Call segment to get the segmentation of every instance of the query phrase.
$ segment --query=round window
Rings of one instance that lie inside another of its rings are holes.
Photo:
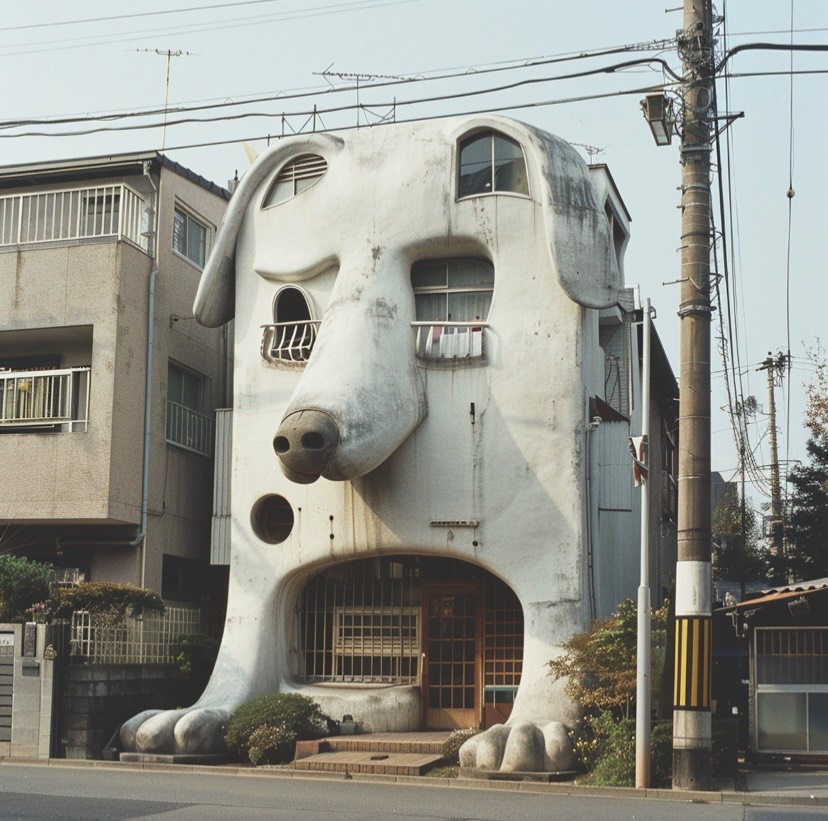
[[[272,494],[260,498],[254,505],[251,512],[251,525],[256,535],[263,541],[270,544],[278,544],[284,542],[291,533],[294,523],[294,514],[290,504],[283,496]]]

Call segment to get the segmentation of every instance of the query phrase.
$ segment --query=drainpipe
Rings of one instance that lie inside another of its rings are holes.
[[[147,318],[147,339],[143,446],[142,467],[141,516],[139,531],[130,543],[131,547],[141,545],[141,559],[140,586],[145,588],[146,568],[146,536],[148,516],[149,476],[149,464],[151,429],[151,419],[153,391],[154,320],[155,308],[156,281],[158,272],[156,250],[158,209],[159,203],[158,190],[151,175],[151,162],[144,162],[143,172],[153,189],[154,209],[154,224],[148,226],[148,240],[151,244],[150,249],[154,264],[149,276]]]

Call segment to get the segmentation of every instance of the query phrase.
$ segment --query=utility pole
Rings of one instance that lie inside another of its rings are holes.
[[[771,454],[771,517],[770,528],[773,541],[773,553],[780,556],[784,553],[782,499],[778,453],[776,419],[775,396],[775,371],[779,370],[782,375],[786,366],[787,356],[780,352],[775,360],[770,352],[758,370],[767,370],[768,384],[770,426],[769,431]]]
[[[676,641],[673,705],[673,788],[680,790],[709,790],[711,786],[711,719],[710,686],[712,659],[711,634],[712,612],[710,406],[711,307],[710,302],[711,195],[710,190],[710,123],[713,112],[713,67],[712,12],[710,0],[684,0],[684,28],[678,34],[678,48],[683,67],[683,102],[681,140],[682,169],[680,275],[680,400],[678,470],[678,505],[675,633]]]

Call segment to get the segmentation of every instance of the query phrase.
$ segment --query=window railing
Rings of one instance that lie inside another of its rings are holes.
[[[479,360],[485,358],[485,333],[488,323],[476,320],[467,322],[451,321],[416,321],[411,323],[415,333],[415,346],[416,354],[420,359],[449,361],[466,360]]]
[[[48,429],[65,432],[86,431],[88,422],[90,367],[78,367],[65,369],[26,371],[0,371],[0,428]]]
[[[211,449],[213,425],[212,418],[178,403],[168,400],[167,404],[166,425],[166,442],[204,456],[210,456]]]
[[[269,362],[292,362],[303,363],[307,361],[310,355],[316,339],[320,322],[316,320],[301,320],[303,321],[285,322],[262,326],[263,332],[261,351],[262,357]]]
[[[144,250],[148,250],[148,240],[141,232],[146,231],[146,203],[138,193],[124,184],[10,195],[0,198],[0,247],[91,238],[112,238],[129,240]]]

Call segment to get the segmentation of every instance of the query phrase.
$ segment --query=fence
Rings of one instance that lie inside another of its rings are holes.
[[[89,188],[18,194],[0,197],[0,246],[107,237],[127,238],[146,251],[147,239],[142,233],[145,229],[147,205],[137,192],[125,185],[113,185]]]
[[[156,664],[173,663],[178,652],[177,636],[202,632],[200,610],[188,608],[167,608],[163,615],[149,614],[136,618],[128,616],[115,619],[110,615],[77,611],[71,616],[70,653],[73,661],[83,661],[87,663]]]

